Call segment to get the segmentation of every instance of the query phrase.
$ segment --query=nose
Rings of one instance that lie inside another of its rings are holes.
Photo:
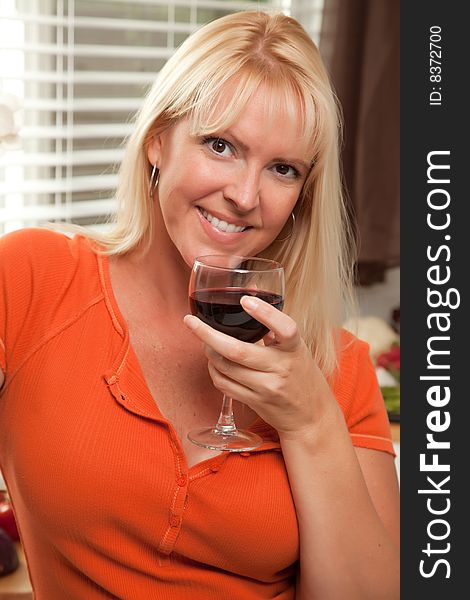
[[[231,203],[238,212],[247,213],[258,207],[260,196],[260,184],[261,176],[256,168],[249,169],[239,169],[233,174],[233,178],[224,188],[224,198]]]

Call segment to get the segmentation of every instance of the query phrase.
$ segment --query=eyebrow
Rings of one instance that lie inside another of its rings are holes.
[[[300,159],[288,159],[284,157],[276,157],[272,158],[273,162],[285,164],[290,164],[297,167],[302,167],[308,172],[312,165],[307,164],[306,162]],[[238,146],[242,148],[244,152],[247,152],[251,149],[243,142],[228,128],[225,132],[221,132],[221,136],[227,134],[231,136],[234,140]]]

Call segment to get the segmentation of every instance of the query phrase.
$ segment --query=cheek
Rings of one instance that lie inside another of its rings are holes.
[[[209,168],[202,161],[194,160],[192,161],[185,161],[170,173],[168,173],[169,178],[168,187],[162,186],[162,196],[164,195],[169,199],[164,203],[183,208],[193,204],[197,204],[199,200],[222,189],[223,186],[221,173],[214,169]]]
[[[263,220],[264,227],[274,230],[282,228],[288,221],[297,203],[299,192],[295,191],[295,192],[288,191],[284,193],[277,191],[277,194],[271,194],[262,206]]]

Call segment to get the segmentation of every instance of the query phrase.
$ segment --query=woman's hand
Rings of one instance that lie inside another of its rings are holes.
[[[184,322],[204,344],[205,353],[209,361],[208,367],[214,386],[223,393],[248,405],[264,420],[277,430],[281,437],[298,437],[302,431],[311,431],[329,410],[338,408],[327,382],[303,340],[293,319],[267,303],[251,296],[244,296],[240,302],[245,310],[270,330],[264,338],[264,345],[246,343],[220,332],[205,324],[194,316],[186,315]]]

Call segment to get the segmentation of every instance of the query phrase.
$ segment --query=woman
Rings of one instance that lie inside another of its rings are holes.
[[[1,466],[13,500],[37,598],[259,599],[398,598],[398,494],[388,422],[366,345],[337,328],[350,286],[351,263],[338,164],[338,116],[333,93],[317,50],[295,19],[248,12],[230,15],[205,26],[186,41],[160,73],[136,121],[122,166],[118,194],[121,204],[113,232],[91,241],[90,235],[71,238],[39,229],[14,233],[0,240],[3,298],[0,308],[0,365],[5,378],[0,406]],[[242,300],[243,307],[271,329],[263,344],[248,345],[216,331],[188,314],[187,287],[195,256],[214,253],[269,256],[284,264],[288,281],[284,314],[264,303]],[[263,437],[263,446],[250,453],[221,453],[196,447],[185,438],[189,430],[215,421],[223,391],[234,397],[238,426],[249,427]]]

